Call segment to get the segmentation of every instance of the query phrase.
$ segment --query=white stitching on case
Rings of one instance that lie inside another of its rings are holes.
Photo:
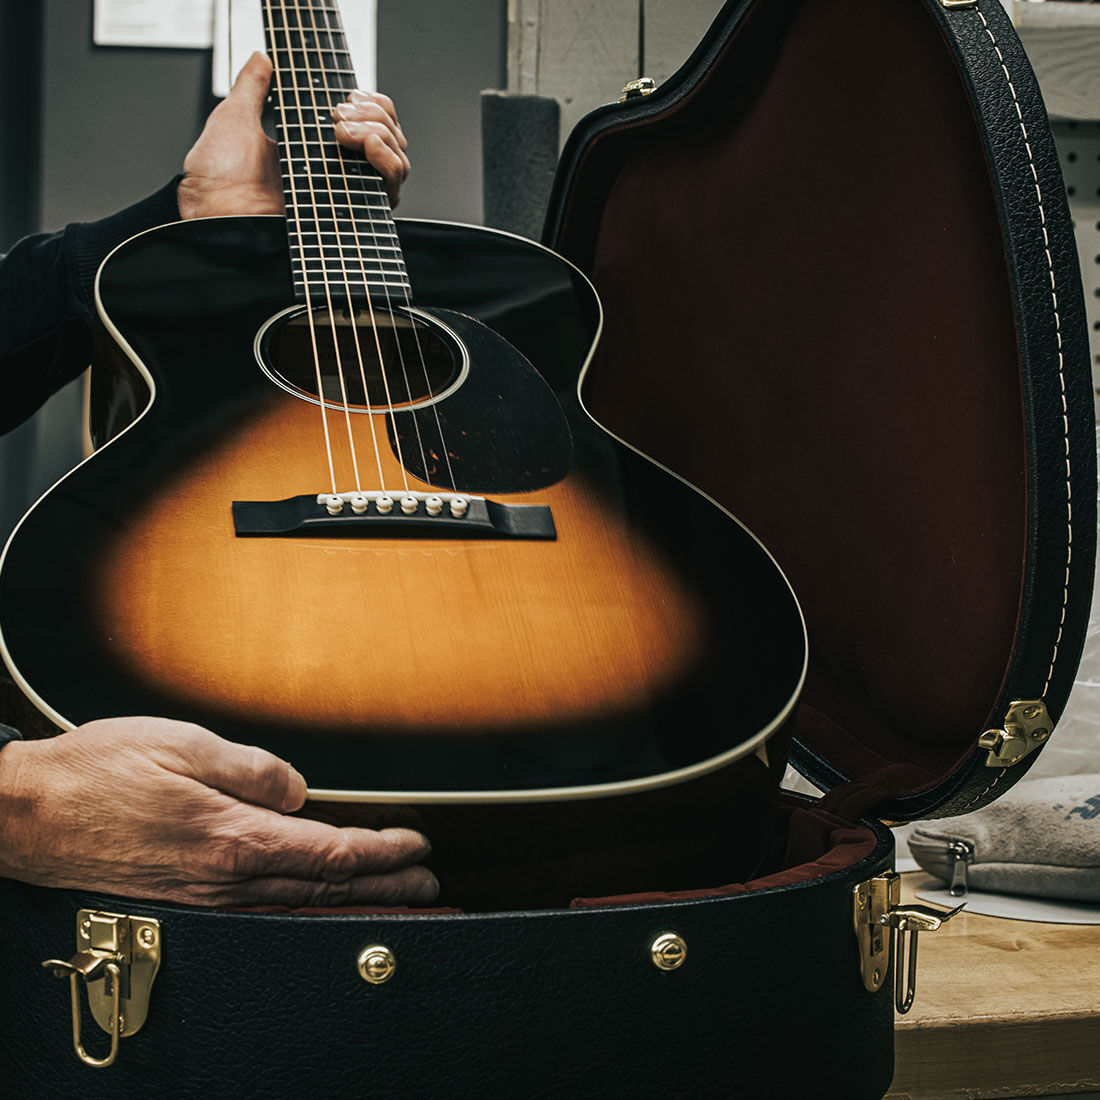
[[[1016,92],[1001,51],[983,13],[979,9],[978,14],[998,59],[1013,101],[1028,158],[1029,166],[1033,178],[1051,286],[1051,294],[1058,358],[1058,370],[1062,401],[1066,475],[1067,519],[1067,553],[1062,605],[1058,630],[1042,696],[1046,696],[1058,657],[1068,605],[1070,566],[1072,559],[1072,493],[1069,442],[1068,407],[1066,396],[1061,327],[1053,260],[1050,252],[1043,199],[1029,138]],[[997,785],[1007,772],[1008,768],[1000,768],[990,783],[957,813],[964,813],[986,796]]]
[[[965,813],[973,806],[984,798],[984,796],[990,792],[1004,776],[1008,770],[1007,768],[1002,768],[997,771],[996,776],[989,785],[978,794],[960,810],[954,812],[951,816],[960,816]]]
[[[1060,318],[1053,261],[1049,247],[1043,198],[1032,151],[1017,95],[1002,53],[983,13],[979,9],[978,14],[999,61],[1012,97],[1021,130],[1035,189],[1042,229],[1051,288],[1051,297],[1057,343],[1058,371],[1062,403],[1065,456],[1067,515],[1067,544],[1066,571],[1060,620],[1050,664],[1041,696],[1046,697],[1059,654],[1068,603],[1070,566],[1072,562],[1072,497],[1068,415]],[[988,792],[997,781],[992,784],[978,798]]]

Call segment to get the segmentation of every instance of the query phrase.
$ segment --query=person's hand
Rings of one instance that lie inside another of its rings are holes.
[[[389,197],[391,208],[397,206],[401,186],[409,174],[411,164],[406,154],[407,141],[398,121],[393,101],[387,95],[356,90],[351,92],[349,100],[336,106],[332,112],[337,140],[344,146],[360,153],[379,171]]]
[[[261,118],[272,71],[270,60],[257,52],[251,56],[238,75],[229,94],[210,114],[202,133],[184,160],[184,177],[178,186],[177,195],[181,216],[185,219],[211,216],[283,213],[284,203],[276,144],[263,130]]]
[[[9,742],[0,753],[0,875],[32,883],[200,905],[285,905],[295,907],[354,905],[416,905],[432,902],[439,889],[433,874],[417,864],[429,853],[427,838],[409,828],[340,828],[288,813],[302,807],[307,792],[304,778],[286,763],[262,749],[231,743],[200,727],[167,719],[124,718],[95,721],[49,740]]]
[[[184,161],[184,176],[177,189],[179,210],[184,219],[210,216],[284,213],[284,201],[276,144],[262,129],[261,118],[273,70],[267,57],[256,52],[242,68],[228,96],[211,112],[203,131]],[[392,102],[385,95],[354,91],[346,102],[334,106],[335,135],[342,144],[361,153],[379,171],[392,205],[397,203],[401,185],[409,171],[405,139],[397,120]]]

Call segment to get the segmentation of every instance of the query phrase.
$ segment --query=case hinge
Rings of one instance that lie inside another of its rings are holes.
[[[1041,700],[1023,700],[1010,703],[1002,729],[990,729],[981,734],[978,741],[980,747],[990,751],[985,764],[989,767],[1007,767],[1015,764],[1045,743],[1052,731],[1052,723],[1045,703]]]
[[[900,874],[888,872],[857,885],[853,892],[853,924],[859,945],[861,975],[865,988],[873,992],[879,991],[886,979],[892,955],[894,960],[895,986],[894,993],[895,1005],[899,1013],[907,1013],[914,1003],[916,988],[917,938],[921,931],[934,931],[962,909],[963,905],[948,911],[934,909],[922,905],[900,906]]]
[[[620,103],[632,99],[646,96],[652,93],[656,88],[656,82],[653,78],[641,77],[627,83],[622,89],[619,99]]]
[[[117,1056],[120,1037],[129,1037],[141,1029],[147,1017],[152,985],[160,965],[161,949],[160,926],[158,920],[83,909],[77,913],[76,952],[69,960],[50,959],[41,964],[59,978],[69,977],[74,1050],[84,1064],[98,1068],[111,1065]],[[111,1037],[109,1052],[101,1059],[88,1054],[81,1040],[81,980],[87,989],[89,1005],[96,1023]]]

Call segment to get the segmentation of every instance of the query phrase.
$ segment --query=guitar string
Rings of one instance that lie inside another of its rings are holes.
[[[403,295],[403,304],[408,318],[426,394],[430,395],[433,391],[427,360],[421,340],[420,326],[411,312],[412,301],[407,279],[397,284]],[[406,393],[412,401],[412,387],[402,342],[397,337],[396,313],[391,295],[391,283],[383,277],[381,286],[385,301],[385,309],[394,333],[394,347]],[[437,402],[433,401],[430,406],[442,458],[447,470],[447,478],[452,491],[458,491]],[[369,235],[376,240],[381,236],[390,235],[396,240],[396,229],[391,218],[381,217],[381,226],[375,218],[376,206],[368,201],[365,208],[369,226]],[[411,419],[427,481],[434,481],[433,472],[429,466],[419,417],[413,414]],[[369,178],[375,189],[376,196],[386,203],[385,208],[379,204],[378,210],[389,210],[388,201],[379,174],[372,174]],[[343,33],[338,4],[325,5],[326,21],[328,16],[335,18],[338,31]],[[394,438],[398,441],[396,421],[391,410],[391,421],[394,426]],[[338,151],[342,161],[345,156],[343,149]],[[380,366],[385,369],[380,354]]]
[[[295,54],[287,4],[281,0],[278,7],[282,11],[286,53],[295,94],[295,107],[298,113],[298,130],[301,136],[301,159],[309,189],[310,208],[316,228],[321,269],[320,283],[324,291],[324,306],[328,313],[329,330],[332,340],[332,352],[340,385],[340,396],[356,493],[362,493],[363,489],[351,420],[351,409],[340,344],[340,332],[332,301],[332,287],[322,245],[321,210],[312,171],[304,105]],[[300,7],[295,3],[299,48],[304,60],[318,133],[321,127],[316,87],[312,84]],[[306,296],[306,309],[312,333],[313,302],[309,279],[309,264],[305,254],[306,246],[299,229],[298,244]],[[337,224],[327,163],[322,142],[317,148],[330,201],[333,227]],[[288,142],[287,157],[293,176],[294,168],[293,143]],[[323,388],[318,389],[322,409],[328,404]],[[320,375],[319,350],[315,342],[315,357]],[[350,317],[352,332],[356,332],[353,311]],[[333,495],[338,492],[333,475]],[[382,472],[379,462],[379,479]]]
[[[386,412],[394,426],[393,439],[405,493],[409,492],[407,473],[405,468],[400,438],[397,432],[394,404],[369,288],[365,251],[361,245],[362,237],[356,218],[356,206],[352,200],[349,178],[344,174],[344,182],[348,203],[348,209],[357,243],[367,301],[379,364],[380,373],[386,393]],[[333,332],[333,339],[344,402],[344,410],[353,462],[355,466],[357,491],[362,491],[359,481],[347,393],[333,313],[327,265],[320,244],[318,247],[322,274]],[[397,328],[390,290],[391,285],[383,268],[380,251],[376,243],[375,250],[378,255],[380,282],[385,298],[396,350],[407,392],[411,400],[412,389],[401,343],[397,336]],[[342,233],[337,231],[336,236],[344,277],[344,283],[349,295],[349,310],[357,355],[359,360],[361,381],[364,387],[364,399],[370,404],[357,325],[355,323],[354,305],[351,299],[349,274],[343,251]],[[450,450],[446,443],[437,406],[433,403],[432,408],[441,449],[452,488],[456,485],[450,460]],[[427,393],[431,393],[430,377],[420,338],[419,327],[410,315],[411,329],[416,346]],[[315,111],[315,123],[318,133],[319,144],[324,142],[320,108],[317,103],[316,83],[310,78],[309,85]],[[301,5],[295,0],[295,13],[298,17],[298,28],[302,41],[306,73],[312,77],[308,50],[304,48],[304,23],[302,19]],[[375,241],[387,234],[380,233],[376,222],[374,205],[368,200],[365,204],[370,224],[370,235]],[[418,418],[414,416],[412,420],[424,469],[428,473],[428,465]],[[379,473],[380,485],[384,488],[384,477],[382,472],[377,435],[371,415],[371,431]],[[379,176],[359,177],[365,182],[374,183],[376,196],[386,203],[387,200]],[[308,151],[308,141],[305,134],[305,123],[301,108],[301,95],[297,95],[299,114],[299,128],[302,134],[303,154]],[[318,66],[326,90],[332,92],[328,82],[328,70],[320,60],[320,49],[318,44]],[[322,156],[321,160],[330,196],[334,195],[327,159]],[[343,34],[338,11],[331,8],[326,8],[326,17],[331,14],[337,20],[337,28],[329,27],[326,20],[326,32],[336,29]],[[311,197],[316,208],[316,199],[312,176],[307,160],[307,178],[310,184]],[[310,5],[310,12],[315,38],[318,30],[314,5]],[[401,284],[407,309],[412,305],[408,286]],[[282,4],[288,43],[290,26],[286,6]],[[308,287],[308,269],[303,255],[303,280]],[[396,239],[391,218],[389,225],[391,239]],[[342,149],[337,148],[339,159],[344,160]],[[333,206],[333,226],[337,225]],[[346,94],[349,88],[338,89]],[[318,241],[322,235],[318,226]],[[296,74],[292,61],[292,71]],[[335,477],[333,477],[335,494]]]
[[[369,224],[367,235],[375,241],[385,237],[397,241],[396,227],[391,216],[387,217],[389,204],[379,173],[371,168],[370,175],[359,175],[365,186],[369,182],[373,187],[374,197],[380,200],[377,206],[369,200],[362,204]],[[393,335],[393,344],[408,401],[413,401],[413,390],[390,292],[391,284],[384,270],[380,267],[381,279],[380,284],[385,300],[385,313],[388,317]],[[378,346],[379,364],[388,397],[391,401],[389,413],[393,427],[393,435],[407,494],[409,490],[389,381],[384,358]],[[420,340],[420,327],[412,313],[407,314],[425,385],[425,395],[432,392],[428,368]],[[429,466],[419,417],[413,412],[410,417],[426,480],[432,481],[432,472]],[[325,5],[326,27],[329,31],[334,29],[344,37],[338,4]],[[431,406],[442,451],[446,457],[447,451],[437,407],[434,401]],[[348,197],[356,239],[360,239],[359,225],[356,220],[357,208],[352,206],[350,193]],[[404,281],[397,284],[404,290],[406,308],[411,302],[406,271]],[[360,246],[359,255],[366,282],[366,258],[364,250]],[[338,152],[341,162],[347,163],[345,151],[338,146]],[[402,269],[403,263],[399,242],[395,246]],[[374,247],[381,265],[380,249],[376,242]],[[335,20],[335,28],[328,26],[329,16]],[[384,212],[376,221],[376,210]],[[452,490],[455,485],[453,474],[450,479]],[[351,89],[341,88],[345,96]],[[354,163],[363,164],[358,158]],[[349,72],[351,67],[349,54]]]
[[[374,185],[374,197],[388,204],[388,200],[377,176],[372,169],[361,168],[362,161],[347,162],[342,148],[333,140],[333,146],[340,164],[350,226],[355,242],[353,258],[358,258],[378,364],[386,400],[385,415],[389,415],[393,430],[393,439],[404,491],[407,496],[410,490],[401,441],[397,428],[393,393],[382,347],[381,332],[370,287],[371,283],[367,263],[367,248],[373,248],[379,281],[388,298],[389,276],[401,273],[387,271],[383,265],[382,247],[378,241],[387,234],[378,233],[373,224],[374,205],[367,186]],[[346,48],[346,38],[337,6],[323,7],[325,19],[324,33],[328,36],[330,54],[341,52],[347,58],[349,83],[354,84],[350,55]],[[330,70],[321,62],[317,4],[309,4],[310,19],[318,49],[318,65],[330,110],[334,105],[334,92],[340,92],[343,99],[351,92],[349,87],[332,88],[329,80]],[[351,308],[351,273],[346,262],[344,234],[338,230],[336,240]],[[356,204],[351,187],[352,174],[346,170],[349,163],[357,165],[355,177],[363,184],[363,191],[357,193],[366,201]],[[371,232],[363,234],[357,215],[364,206],[371,220]],[[400,354],[400,343],[396,319],[390,309],[389,324],[395,346]],[[365,396],[367,392],[363,357],[357,338],[356,343]],[[422,462],[426,462],[416,416],[413,421]],[[333,44],[333,34],[339,34],[344,42],[344,49],[339,52]],[[412,401],[412,391],[407,374],[404,378],[407,400]],[[369,418],[376,449],[378,445],[373,413]],[[324,140],[319,110],[317,120],[319,142]],[[364,244],[364,236],[372,238],[373,244]],[[393,262],[400,262],[400,251],[397,247],[397,257]]]
[[[407,278],[405,284],[399,284],[403,297],[403,305],[410,322],[410,327],[424,383],[424,393],[430,396],[433,392],[429,369],[420,336],[420,327],[412,313],[412,300]],[[452,466],[450,449],[447,443],[439,411],[438,402],[432,401],[430,407],[439,443],[440,453],[447,470],[447,479],[452,492],[458,492],[457,483]],[[414,414],[412,419],[420,450],[421,458],[427,481],[434,481],[433,472],[428,464],[421,432],[419,417]],[[412,390],[402,344],[395,336],[395,346],[407,392],[411,395]],[[388,282],[383,281],[383,291],[387,311],[392,319],[395,314]],[[372,235],[377,236],[378,230],[375,222],[373,205],[367,204],[367,214]],[[376,186],[379,192],[384,195],[380,179],[375,177]],[[397,231],[390,216],[389,225],[392,230]]]
[[[332,200],[333,230],[341,265],[352,335],[370,430],[380,490],[386,491],[379,439],[374,417],[368,413],[372,405],[351,282],[344,254],[343,231],[336,216],[335,193],[328,168],[328,158],[324,156],[325,139],[321,110],[317,102],[316,82],[312,79],[308,52],[305,48],[305,28],[300,5],[295,4],[306,63],[306,70],[311,76],[309,84],[313,101],[319,148],[322,153],[321,162],[324,167],[328,192]],[[376,350],[380,361],[382,356],[377,323],[370,294],[369,277],[363,262],[362,266],[363,288]],[[330,92],[327,76],[327,69],[321,57],[321,48],[315,14],[315,6],[311,5],[310,10],[319,70],[322,75],[326,92]],[[324,278],[328,277],[328,259],[318,231],[318,258]],[[354,208],[348,178],[344,175],[345,190],[349,217],[353,218]],[[362,245],[356,231],[356,245],[362,261]],[[331,101],[326,105],[331,112]],[[335,142],[331,142],[332,146],[338,150]]]
[[[321,421],[331,485],[333,495],[337,492],[334,460],[324,395],[317,339],[309,293],[308,277],[303,261],[302,276],[306,299],[306,315],[313,353],[316,381],[320,404]],[[283,121],[284,140],[287,134],[283,73],[277,62],[277,48],[274,6],[269,0],[262,6],[267,18],[266,22],[274,72],[275,91]],[[295,175],[291,164],[288,168],[287,178],[290,194],[290,217],[286,220],[294,222],[300,242],[302,233]],[[286,151],[287,160],[292,159],[289,146]]]

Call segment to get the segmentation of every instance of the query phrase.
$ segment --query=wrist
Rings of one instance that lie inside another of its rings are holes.
[[[15,737],[4,744],[0,753],[0,876],[26,880],[29,867],[26,840],[34,832],[33,821],[36,803],[36,793],[26,779],[27,768],[38,747],[35,742],[27,742]]]

